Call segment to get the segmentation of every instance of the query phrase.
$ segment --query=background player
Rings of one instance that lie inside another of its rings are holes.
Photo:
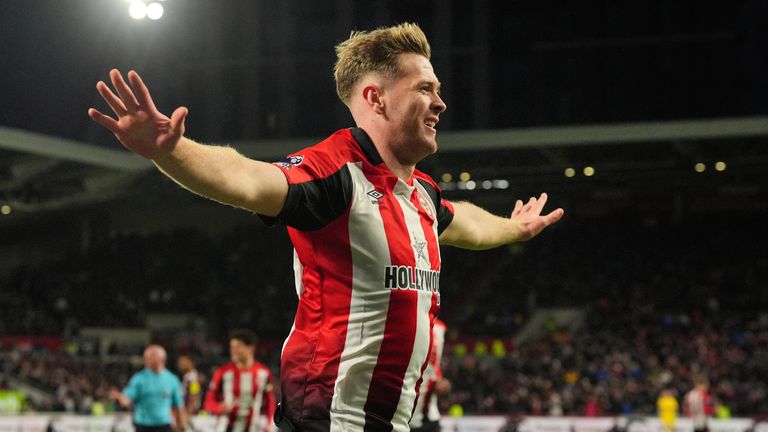
[[[684,397],[683,409],[686,416],[691,418],[695,432],[704,432],[708,431],[708,418],[714,411],[709,392],[709,382],[704,378],[699,377],[695,379],[695,386]]]
[[[657,411],[662,427],[662,432],[674,432],[676,426],[679,410],[679,405],[672,389],[663,389],[657,401]]]
[[[256,339],[252,333],[244,331],[233,333],[229,340],[231,361],[215,371],[206,394],[204,408],[207,412],[219,416],[216,427],[217,432],[252,432],[271,431],[275,409],[275,402],[271,372],[266,366],[255,360],[254,354]]]
[[[181,355],[178,360],[178,368],[182,376],[182,392],[187,415],[192,416],[197,414],[201,407],[202,385],[203,378],[195,367],[195,363],[191,356],[187,355]]]

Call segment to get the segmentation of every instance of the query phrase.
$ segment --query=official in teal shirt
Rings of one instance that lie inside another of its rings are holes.
[[[180,430],[185,430],[187,421],[183,406],[184,406],[180,381],[176,376],[165,368],[167,355],[164,349],[158,345],[149,345],[144,352],[144,362],[145,368],[132,376],[127,386],[121,392],[114,390],[111,397],[124,406],[133,408],[133,422],[137,432],[152,432],[171,431],[171,412],[176,416],[176,427]]]

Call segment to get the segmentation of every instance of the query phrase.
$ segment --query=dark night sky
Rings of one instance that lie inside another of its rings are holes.
[[[0,125],[115,147],[119,146],[112,137],[92,124],[85,114],[89,105],[103,108],[93,87],[113,67],[138,70],[150,87],[161,110],[168,112],[181,103],[190,107],[189,134],[204,140],[320,136],[349,124],[351,120],[336,97],[331,72],[334,59],[333,46],[351,31],[406,21],[420,22],[432,42],[434,62],[449,108],[441,125],[446,129],[508,128],[522,126],[768,114],[768,4],[759,0],[718,2],[684,1],[617,2],[613,1],[406,1],[231,1],[165,0],[166,15],[159,21],[134,21],[127,14],[127,0],[2,0],[0,7]]]

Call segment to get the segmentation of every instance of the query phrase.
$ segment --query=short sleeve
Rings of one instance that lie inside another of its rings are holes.
[[[137,398],[139,393],[140,379],[138,373],[132,376],[127,385],[122,392],[127,398],[134,402],[135,402]]]
[[[347,166],[343,164],[335,168],[324,160],[323,155],[315,153],[309,153],[305,155],[292,155],[282,161],[273,163],[281,169],[289,183],[289,188],[285,204],[281,212],[275,217],[259,216],[268,225],[280,224],[292,227],[302,231],[311,231],[324,227],[346,211],[351,201],[352,193],[352,180]]]

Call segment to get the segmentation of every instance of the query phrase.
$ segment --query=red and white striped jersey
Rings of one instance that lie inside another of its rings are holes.
[[[443,378],[441,363],[445,338],[446,326],[443,321],[436,319],[432,330],[432,345],[427,366],[424,372],[418,399],[410,424],[410,428],[417,428],[421,427],[426,423],[439,421],[440,415],[437,398],[434,390],[435,384]]]
[[[294,247],[294,265],[299,303],[293,327],[283,347],[281,371],[282,401],[275,421],[293,423],[303,431],[408,430],[429,352],[432,325],[440,304],[439,278],[440,260],[438,237],[453,219],[453,207],[441,198],[440,190],[431,178],[417,170],[408,183],[395,176],[383,162],[373,143],[361,128],[340,130],[321,143],[294,154],[277,164],[288,178],[289,190],[284,209],[276,218],[262,217],[265,221],[286,224]]]
[[[707,428],[707,420],[712,411],[710,397],[706,390],[698,388],[694,388],[685,395],[684,402],[684,414],[689,417],[690,417],[695,429],[699,430]]]
[[[248,368],[238,368],[234,363],[230,362],[215,371],[205,397],[204,408],[210,414],[220,415],[216,425],[216,432],[253,432],[270,431],[275,409],[275,404],[272,381],[272,375],[269,369],[258,361]]]

